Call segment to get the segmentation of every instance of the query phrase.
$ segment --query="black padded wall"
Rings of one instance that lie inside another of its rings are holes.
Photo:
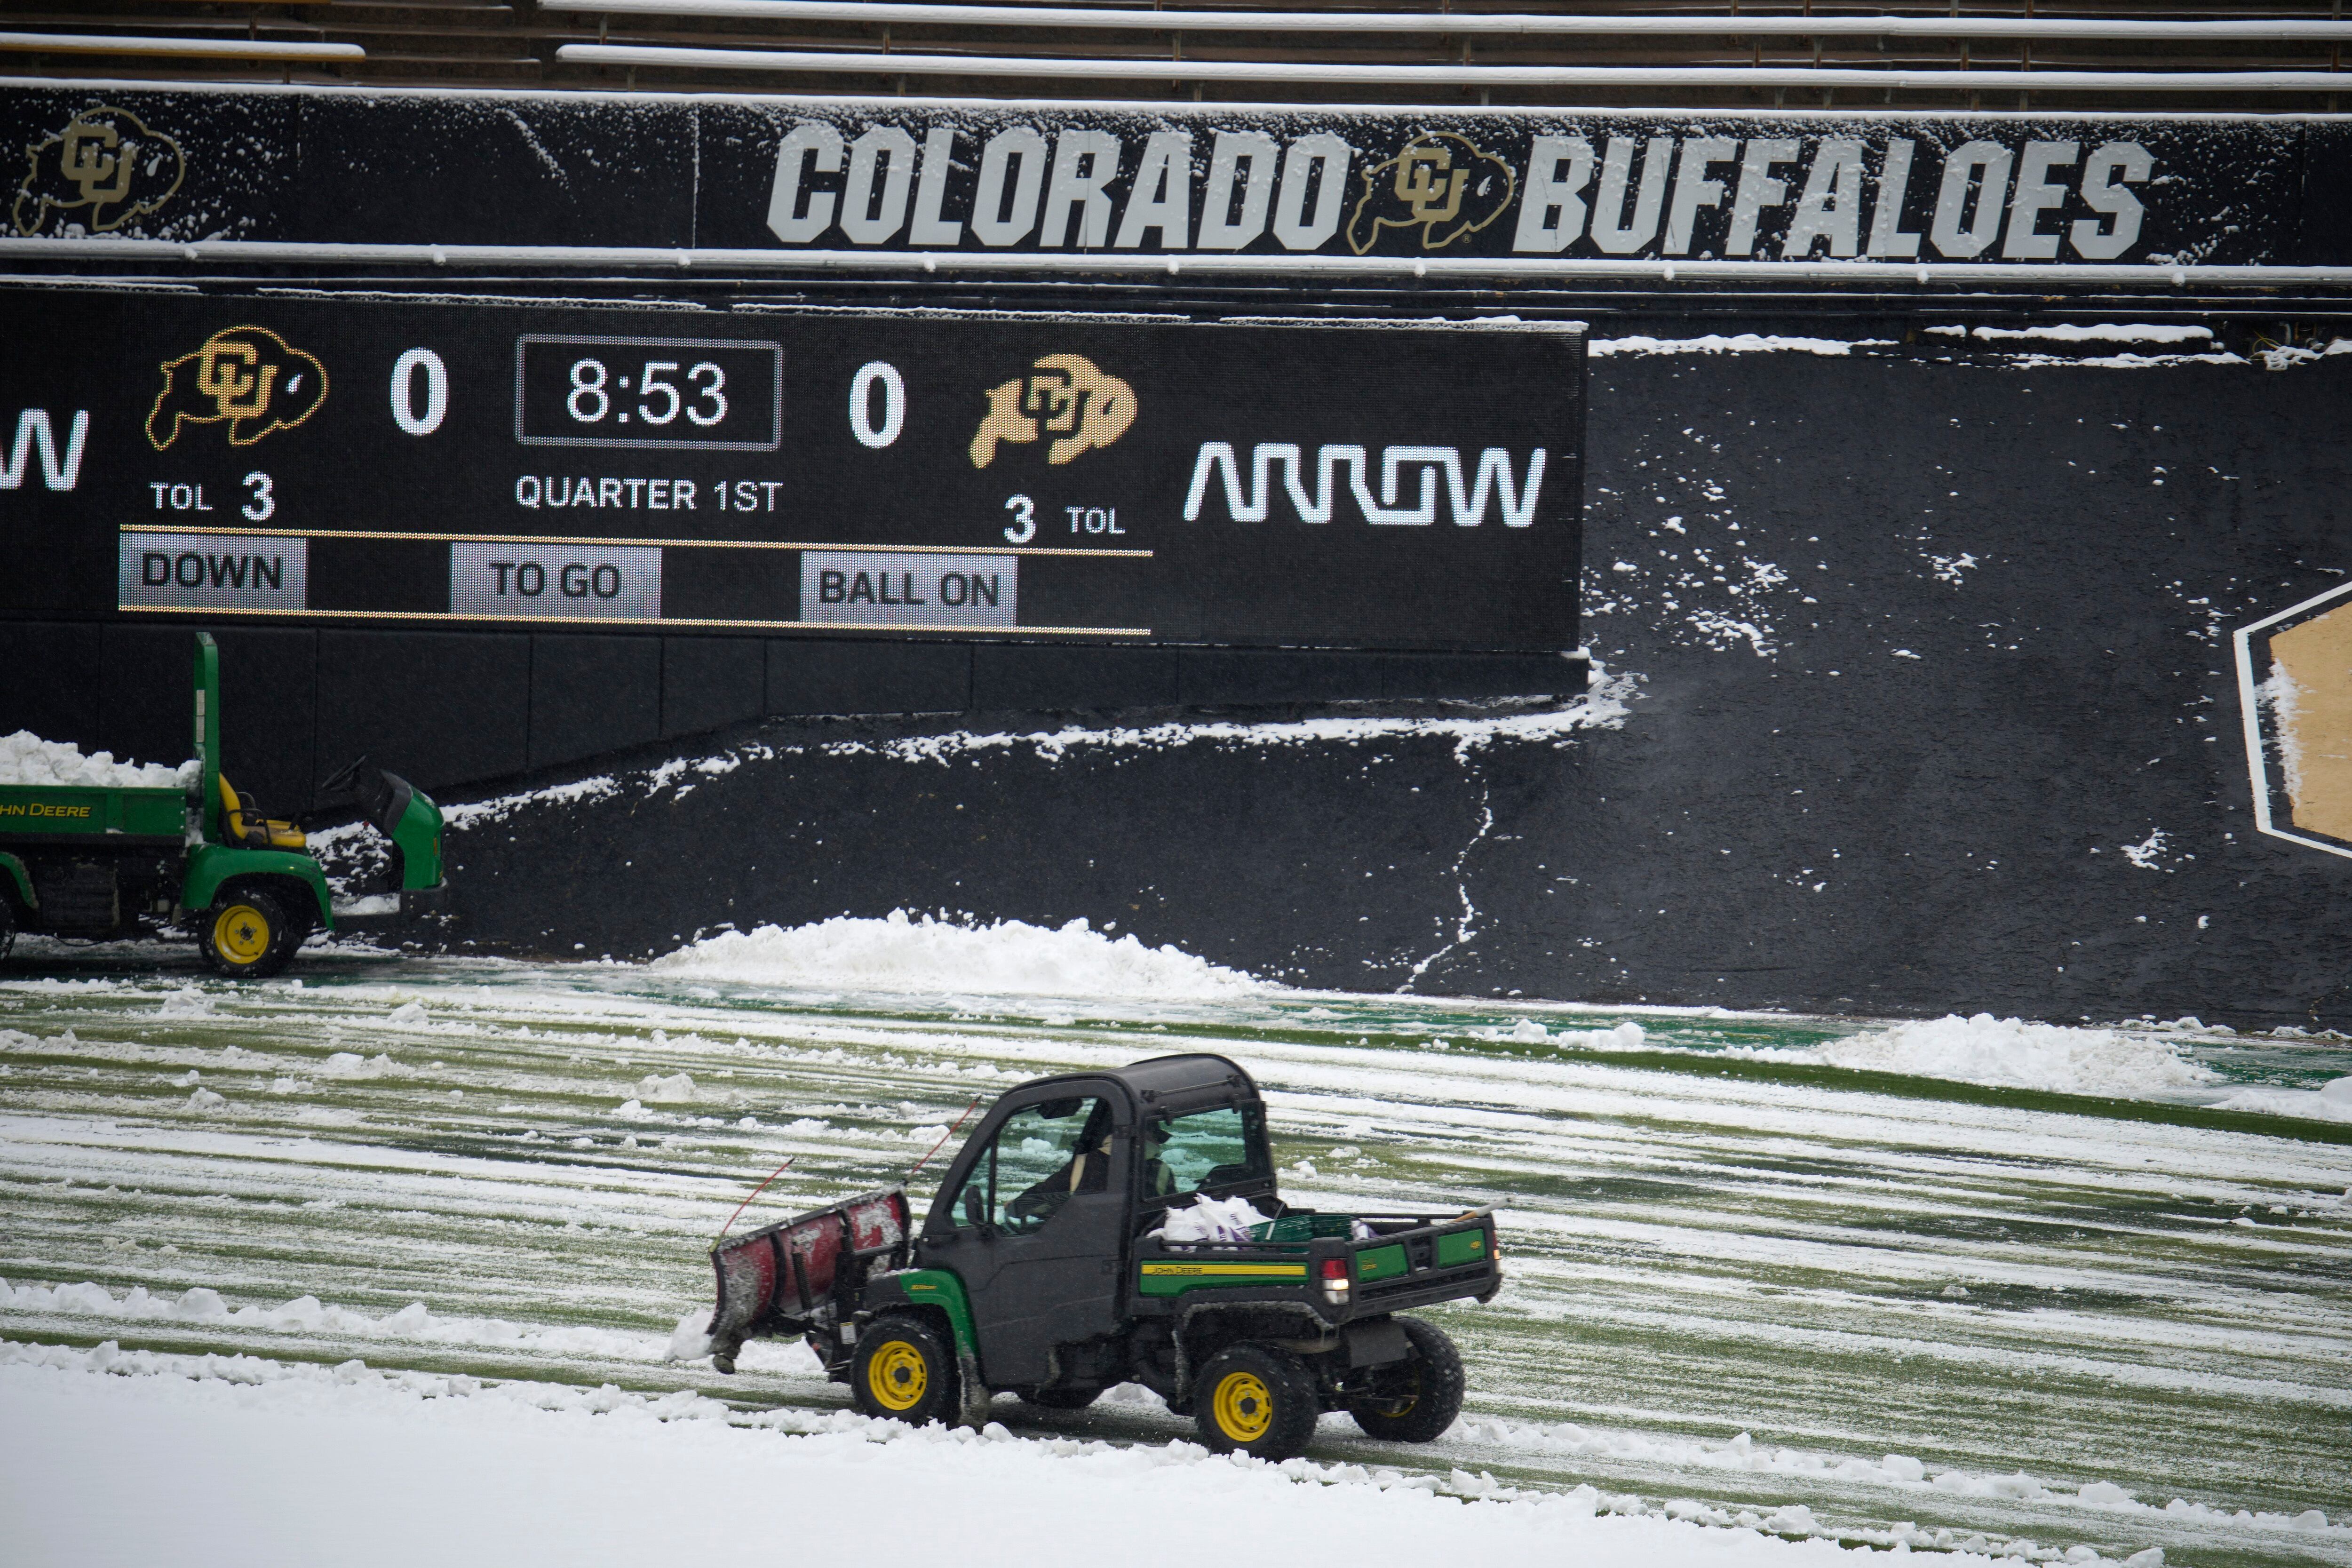
[[[660,738],[662,645],[659,639],[639,636],[541,635],[532,638],[530,709],[530,767],[538,770],[651,742]]]
[[[527,635],[328,630],[319,634],[319,711],[317,754],[322,774],[362,752],[428,789],[521,773],[529,766],[531,640]],[[224,668],[224,688],[239,679],[234,668]]]

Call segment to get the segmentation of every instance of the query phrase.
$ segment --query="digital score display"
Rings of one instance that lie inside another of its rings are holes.
[[[751,630],[893,637],[1536,652],[1576,646],[1585,350],[1575,330],[519,304],[25,290],[0,295],[16,351],[0,368],[0,608],[14,616],[114,614]]]
[[[780,343],[700,339],[527,334],[517,339],[515,359],[515,438],[521,445],[775,452],[782,443],[783,350]]]

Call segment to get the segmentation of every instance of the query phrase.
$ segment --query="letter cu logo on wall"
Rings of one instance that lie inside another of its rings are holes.
[[[30,163],[11,206],[14,233],[29,237],[49,232],[53,219],[57,232],[108,233],[159,209],[176,193],[185,174],[185,158],[174,139],[151,129],[126,110],[97,106],[77,114],[61,131],[26,150]]]
[[[2239,630],[2234,637],[2255,819],[2260,832],[2352,858],[2352,584],[2339,586]]]
[[[1000,443],[1031,444],[1046,436],[1054,437],[1045,457],[1049,465],[1066,465],[1088,449],[1109,447],[1129,428],[1137,415],[1136,398],[1130,384],[1100,370],[1090,360],[1076,354],[1050,354],[1038,359],[1028,374],[987,390],[988,410],[971,444],[970,456],[975,468],[985,468],[995,459]]]
[[[1360,256],[1370,251],[1385,229],[1421,227],[1420,245],[1425,250],[1441,249],[1493,224],[1508,207],[1517,188],[1516,174],[1504,159],[1481,150],[1465,137],[1450,132],[1425,132],[1408,142],[1396,157],[1362,171],[1363,191],[1348,225],[1347,237],[1351,249]]]
[[[325,401],[329,384],[325,368],[318,359],[289,345],[268,329],[240,325],[214,333],[198,351],[162,364],[163,383],[146,422],[147,437],[157,451],[167,449],[178,437],[183,424],[228,423],[228,442],[235,447],[251,446],[275,430],[293,428],[310,417]]]

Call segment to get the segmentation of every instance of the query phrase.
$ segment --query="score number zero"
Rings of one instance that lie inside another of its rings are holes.
[[[389,399],[393,419],[402,431],[413,437],[426,437],[439,429],[447,411],[448,382],[446,365],[436,352],[415,346],[397,356],[390,376]],[[278,503],[273,476],[257,468],[239,481],[247,492],[237,511],[247,521],[267,522],[277,514]],[[205,499],[202,483],[149,482],[157,510],[211,512],[214,509]]]

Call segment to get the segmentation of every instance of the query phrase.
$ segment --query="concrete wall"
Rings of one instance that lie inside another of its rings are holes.
[[[1255,706],[1317,699],[1398,700],[1575,691],[1586,679],[1581,659],[1541,656],[1049,647],[623,634],[342,630],[233,625],[208,626],[222,646],[225,770],[274,812],[334,811],[317,784],[363,752],[430,791],[477,792],[617,752],[658,745],[771,716],[995,712],[1029,710],[1136,709],[1179,703]],[[21,729],[137,761],[180,760],[189,750],[189,623],[109,622],[0,622],[0,734]]]

